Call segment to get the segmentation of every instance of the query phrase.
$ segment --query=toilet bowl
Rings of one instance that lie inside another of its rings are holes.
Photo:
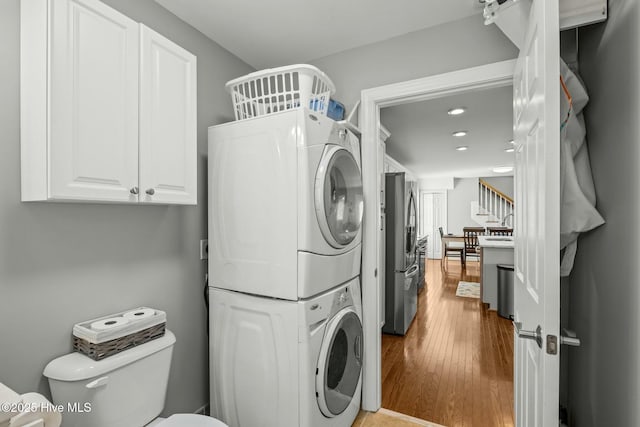
[[[62,427],[121,427],[146,426],[159,416],[164,407],[175,335],[167,329],[164,336],[97,361],[77,352],[68,354],[55,359],[45,367],[44,374],[48,379],[53,402],[66,408],[62,418]],[[153,424],[154,427],[225,427],[224,423],[207,416],[192,414],[177,414]]]
[[[216,419],[202,415],[192,414],[175,414],[164,420],[163,420],[158,423],[153,423],[145,427],[226,427],[227,425]]]

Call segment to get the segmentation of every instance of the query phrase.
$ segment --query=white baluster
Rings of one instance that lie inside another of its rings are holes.
[[[495,193],[492,189],[491,194],[491,207],[490,214],[494,215],[495,213],[495,205],[496,201],[495,197]]]

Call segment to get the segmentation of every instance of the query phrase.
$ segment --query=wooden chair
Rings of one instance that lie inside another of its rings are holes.
[[[489,235],[498,236],[512,236],[513,234],[513,230],[512,228],[500,227],[489,227],[488,226],[487,231]]]
[[[443,252],[441,260],[441,265],[445,265],[449,257],[453,257],[460,258],[462,266],[465,262],[464,255],[464,245],[458,242],[454,242],[446,243],[442,240],[444,236],[442,227],[439,227],[440,234],[443,248]]]
[[[465,261],[470,256],[475,258],[480,259],[480,251],[478,247],[478,235],[485,235],[485,229],[482,227],[463,227],[464,243],[464,255]]]

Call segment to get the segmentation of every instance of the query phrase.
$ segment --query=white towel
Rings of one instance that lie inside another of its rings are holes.
[[[560,246],[564,251],[561,262],[560,273],[562,277],[569,275],[572,269],[577,249],[577,241],[579,234],[593,229],[603,224],[604,220],[595,208],[596,196],[589,160],[586,142],[586,129],[582,112],[589,99],[583,84],[561,59],[561,76],[568,94],[561,87],[561,99],[560,108],[561,112],[560,159],[561,199]]]

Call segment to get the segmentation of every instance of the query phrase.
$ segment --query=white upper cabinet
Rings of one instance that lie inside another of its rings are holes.
[[[196,57],[179,46],[141,24],[140,117],[140,193],[144,202],[157,203],[173,203],[196,204],[196,190],[197,174],[195,163],[197,158],[196,133]]]
[[[52,16],[50,54],[49,106],[50,198],[56,198],[128,201],[131,195],[129,191],[137,182],[138,96],[138,27],[137,23],[96,1],[51,1]]]
[[[184,204],[196,204],[197,168],[196,114],[196,60],[194,56],[165,38],[96,0],[21,0],[21,114],[22,200]]]

